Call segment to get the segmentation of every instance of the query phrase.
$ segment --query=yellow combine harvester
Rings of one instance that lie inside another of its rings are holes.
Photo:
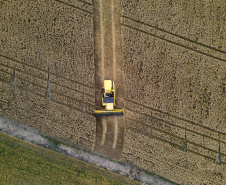
[[[123,115],[123,109],[114,109],[115,104],[116,106],[115,95],[115,86],[114,81],[110,80],[104,80],[104,87],[102,89],[102,100],[101,102],[103,107],[104,105],[105,109],[99,110],[94,110],[94,116],[100,116],[117,115]]]

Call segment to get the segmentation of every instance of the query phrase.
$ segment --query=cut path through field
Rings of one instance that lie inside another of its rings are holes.
[[[110,79],[115,81],[116,97],[117,104],[115,108],[123,108],[124,104],[124,77],[123,62],[121,52],[121,37],[120,32],[121,28],[120,21],[121,16],[120,11],[120,1],[108,0],[104,1],[100,0],[94,3],[94,20],[95,46],[95,83],[96,89],[96,109],[104,109],[101,106],[101,88],[103,87],[104,79]],[[99,153],[113,157],[119,159],[122,151],[123,143],[124,132],[123,125],[124,121],[122,116],[109,116],[108,117],[98,118],[96,120],[96,140],[94,150]]]

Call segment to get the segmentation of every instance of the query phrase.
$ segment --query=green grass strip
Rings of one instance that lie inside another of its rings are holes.
[[[130,179],[117,174],[113,173],[90,164],[58,153],[41,147],[37,146],[16,138],[7,135],[0,132],[0,184],[95,184],[105,184],[113,184],[117,185],[122,184],[139,184],[139,183]]]

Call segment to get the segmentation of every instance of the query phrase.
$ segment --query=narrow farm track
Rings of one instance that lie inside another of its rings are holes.
[[[104,1],[100,0],[94,4],[94,17],[95,39],[95,74],[96,98],[96,108],[101,109],[101,89],[103,85],[104,79],[110,79],[115,81],[116,91],[116,96],[117,104],[116,108],[123,108],[124,104],[123,96],[124,92],[123,67],[121,52],[120,18],[121,16],[119,11],[120,9],[120,1],[108,0]],[[123,127],[124,121],[122,116],[108,116],[110,117],[96,118],[96,140],[94,150],[99,153],[110,156],[116,158],[120,158],[122,150],[123,144],[124,132]]]

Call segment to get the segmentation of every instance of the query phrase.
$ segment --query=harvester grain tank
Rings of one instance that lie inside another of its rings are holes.
[[[101,116],[118,115],[123,115],[123,109],[114,109],[115,104],[116,106],[115,93],[115,82],[111,80],[104,80],[104,87],[102,89],[102,97],[101,104],[106,108],[104,109],[98,110],[94,110],[94,116]]]

